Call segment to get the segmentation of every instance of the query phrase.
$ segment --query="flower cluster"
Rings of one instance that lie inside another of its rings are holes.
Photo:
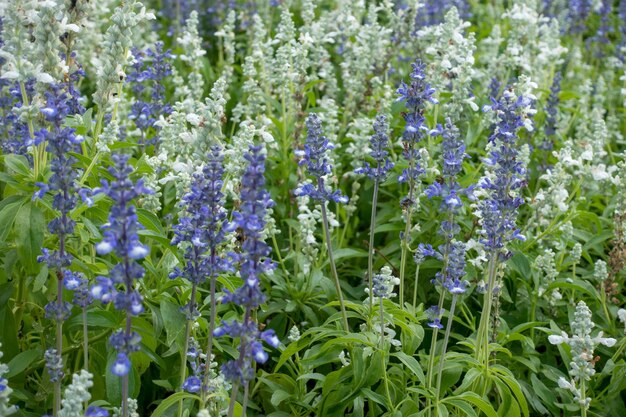
[[[557,72],[554,77],[550,90],[550,94],[547,100],[545,108],[546,118],[544,126],[545,140],[539,147],[541,149],[548,150],[552,150],[553,144],[550,138],[556,134],[557,115],[558,111],[557,108],[559,104],[559,94],[561,90],[561,84],[562,76],[560,72]]]
[[[567,28],[570,33],[577,33],[584,32],[587,28],[586,20],[591,15],[592,1],[588,0],[570,0],[568,6],[568,10],[566,18]]]
[[[617,341],[613,338],[604,338],[602,332],[599,332],[597,336],[591,337],[591,331],[595,325],[591,319],[592,315],[590,310],[584,302],[580,301],[577,305],[573,321],[571,325],[573,335],[570,337],[567,333],[563,332],[559,335],[549,335],[549,343],[557,345],[564,343],[568,344],[571,348],[572,361],[570,363],[570,369],[569,374],[573,378],[569,381],[562,377],[558,381],[559,387],[570,390],[574,395],[576,400],[583,409],[588,409],[591,399],[587,397],[583,398],[585,391],[579,387],[584,386],[585,382],[590,380],[595,373],[594,366],[595,365],[593,352],[598,345],[604,345],[611,348]]]
[[[269,358],[258,339],[264,340],[271,347],[277,347],[279,342],[273,330],[259,331],[258,325],[252,317],[252,311],[265,301],[265,296],[260,287],[260,277],[275,267],[269,256],[271,249],[262,239],[262,234],[265,224],[265,212],[274,204],[265,188],[265,155],[260,146],[251,146],[244,158],[249,162],[242,178],[240,195],[241,203],[239,211],[233,212],[233,221],[226,227],[227,232],[238,230],[244,238],[242,245],[242,252],[239,256],[239,272],[243,282],[242,286],[233,292],[226,290],[221,302],[231,302],[245,308],[243,321],[222,322],[222,325],[214,330],[214,335],[218,337],[228,335],[233,338],[239,338],[239,356],[237,360],[230,361],[222,366],[222,372],[228,381],[244,384],[253,378],[254,372],[251,362],[263,363]]]
[[[426,69],[431,86],[441,95],[447,95],[451,97],[441,103],[441,111],[454,121],[471,117],[474,111],[480,109],[474,101],[475,97],[472,91],[472,83],[476,76],[474,52],[476,48],[475,34],[471,32],[466,33],[470,23],[462,19],[457,9],[453,6],[445,15],[445,21],[437,25],[424,27],[417,32],[418,40],[424,47],[424,52],[428,59],[429,64]]]
[[[115,165],[109,169],[109,174],[113,177],[113,181],[109,182],[102,180],[102,187],[94,191],[106,194],[113,202],[110,212],[109,221],[104,227],[103,240],[96,245],[96,250],[99,255],[105,255],[114,252],[120,260],[111,270],[108,277],[101,276],[97,277],[95,285],[91,287],[91,295],[105,304],[112,302],[117,309],[126,312],[128,322],[131,315],[137,316],[143,312],[142,297],[134,287],[133,280],[143,278],[144,270],[137,261],[146,257],[149,253],[149,248],[141,243],[137,233],[141,226],[138,220],[135,207],[132,202],[136,197],[152,192],[143,186],[143,181],[139,179],[135,185],[129,178],[133,170],[128,163],[129,156],[122,154],[113,154],[112,159]],[[112,372],[119,376],[125,376],[130,370],[130,362],[128,358],[128,354],[139,349],[140,336],[136,333],[130,331],[130,326],[125,330],[121,330],[113,334],[110,338],[110,343],[118,352],[118,357],[112,368]],[[124,285],[124,291],[118,290],[117,285]]]
[[[375,167],[370,166],[368,162],[364,162],[362,168],[355,170],[355,173],[360,174],[365,174],[373,180],[381,181],[381,182],[385,180],[390,170],[393,169],[394,165],[389,158],[388,144],[389,140],[387,132],[388,130],[388,123],[384,115],[378,115],[374,123],[374,135],[371,136],[370,141],[371,150],[370,155],[376,163]]]
[[[467,281],[463,280],[465,274],[466,258],[466,244],[457,240],[456,236],[460,233],[461,227],[454,220],[455,215],[459,213],[462,206],[461,196],[464,195],[473,200],[473,187],[463,188],[458,184],[457,175],[461,172],[463,160],[468,157],[465,151],[465,145],[460,138],[459,132],[448,117],[445,127],[438,125],[436,129],[431,132],[433,136],[437,135],[442,137],[443,180],[432,183],[424,192],[430,198],[441,198],[440,208],[446,220],[442,220],[438,231],[445,241],[436,250],[429,244],[420,244],[414,256],[415,263],[419,265],[426,256],[432,256],[444,262],[443,269],[437,273],[431,283],[441,286],[454,296],[462,294],[466,291]],[[444,292],[442,291],[438,305],[432,307],[430,327],[441,328],[440,317],[443,300]]]
[[[24,104],[24,99],[30,102],[35,94],[35,81],[32,79],[24,84],[25,98],[22,94],[19,83],[2,78],[0,78],[0,90],[4,85],[8,93],[0,95],[0,108],[2,111],[0,117],[0,147],[3,153],[10,154],[27,155],[28,147],[33,144],[33,139],[29,131],[29,127],[26,121],[21,119],[20,114],[24,111],[29,111]],[[28,155],[29,160],[32,157]]]
[[[123,81],[126,76],[124,68],[128,61],[129,56],[128,52],[132,46],[132,31],[134,27],[144,20],[154,19],[154,15],[145,11],[145,7],[141,3],[134,0],[130,0],[117,7],[110,19],[111,24],[105,33],[102,50],[102,55],[98,69],[98,78],[93,100],[99,107],[102,113],[115,94],[115,88]]]
[[[73,165],[77,161],[70,153],[80,151],[80,144],[84,139],[81,135],[76,135],[74,129],[62,126],[66,117],[74,113],[77,109],[72,105],[71,96],[65,91],[63,85],[53,85],[46,95],[46,105],[40,110],[46,121],[51,123],[52,129],[42,129],[36,133],[35,144],[46,143],[46,150],[51,156],[51,168],[52,174],[47,183],[36,183],[41,188],[34,196],[41,199],[48,192],[54,193],[52,207],[59,212],[60,216],[49,223],[48,227],[49,233],[58,235],[60,247],[58,251],[49,251],[44,248],[44,254],[39,258],[40,262],[44,261],[52,268],[64,268],[70,265],[72,260],[71,255],[65,251],[66,238],[73,233],[75,223],[69,216],[70,211],[76,207],[77,201],[77,194],[81,196],[87,204],[91,204],[88,190],[78,188],[76,182],[78,175]]]
[[[389,299],[397,295],[393,292],[395,286],[399,284],[399,278],[393,276],[391,268],[389,266],[385,266],[381,269],[379,274],[375,274],[372,279],[373,283],[372,292],[372,297],[380,299]],[[369,293],[369,288],[366,288],[365,291]]]
[[[63,363],[61,355],[57,350],[58,349],[50,348],[44,352],[44,358],[45,362],[50,378],[50,382],[57,382],[61,380],[64,376],[63,367]]]
[[[438,197],[442,198],[441,205],[441,209],[446,212],[451,213],[456,213],[462,205],[461,196],[465,195],[473,199],[473,187],[463,188],[459,185],[456,176],[461,172],[463,160],[469,156],[465,153],[465,144],[460,138],[459,130],[452,123],[450,119],[447,118],[445,128],[439,124],[436,129],[430,133],[434,136],[442,136],[443,182],[436,182],[426,188],[425,193],[429,198]]]
[[[100,407],[89,407],[86,414],[84,411],[84,405],[92,398],[89,390],[93,385],[92,374],[82,369],[79,374],[73,374],[72,383],[64,390],[64,397],[62,401],[62,407],[59,413],[59,417],[83,417],[84,415],[94,417],[98,416],[97,412],[100,412],[99,416],[108,417],[108,412]]]
[[[201,173],[196,174],[190,190],[182,199],[184,214],[179,217],[179,222],[174,228],[175,236],[170,244],[175,245],[184,244],[186,264],[183,269],[176,268],[169,278],[183,277],[195,285],[199,285],[223,271],[231,269],[229,260],[218,256],[217,249],[224,240],[224,226],[226,222],[227,213],[223,206],[224,198],[222,191],[224,170],[223,165],[223,158],[219,146],[214,146],[207,158],[207,161]],[[193,305],[196,300],[191,300],[190,305],[184,309],[189,313],[191,319],[198,314]]]
[[[417,28],[438,25],[444,21],[444,17],[449,10],[456,8],[459,14],[464,18],[470,17],[469,2],[465,0],[445,0],[441,1],[433,0],[427,0],[421,4],[421,7],[416,14],[415,23]]]
[[[159,116],[167,117],[172,111],[172,107],[165,102],[165,87],[163,83],[167,77],[173,73],[170,62],[174,57],[169,50],[163,52],[163,42],[156,42],[154,49],[149,48],[144,51],[134,51],[135,60],[132,65],[132,70],[125,81],[132,84],[132,90],[137,100],[132,104],[129,118],[133,120],[141,135],[139,143],[144,144],[155,144],[158,140],[158,135],[148,140],[146,136],[150,128],[159,129],[155,124]],[[150,95],[148,101],[141,100],[146,88],[146,83],[150,83]]]
[[[302,157],[298,165],[306,166],[308,174],[314,179],[315,184],[306,182],[300,185],[295,192],[295,196],[307,196],[316,201],[324,202],[329,201],[333,201],[337,203],[347,203],[349,198],[343,195],[339,190],[332,191],[327,189],[324,178],[332,173],[332,166],[327,155],[328,150],[334,149],[334,145],[323,135],[321,119],[315,113],[311,113],[305,122],[308,130],[304,150],[296,151],[296,155]]]
[[[442,329],[443,325],[441,322],[441,318],[443,314],[444,310],[435,305],[433,305],[423,312],[426,314],[428,321],[428,326],[435,329]]]
[[[13,414],[17,411],[17,407],[13,405],[9,405],[9,400],[11,396],[13,390],[8,386],[8,381],[4,377],[5,374],[9,372],[8,366],[0,362],[0,416],[8,416]],[[3,353],[0,349],[0,359],[3,357]],[[0,348],[3,346],[0,343]]]
[[[506,250],[506,243],[514,239],[525,240],[516,225],[517,210],[519,206],[523,204],[523,198],[519,195],[520,189],[526,185],[526,168],[518,157],[519,153],[517,142],[519,129],[523,127],[531,127],[532,123],[528,116],[534,114],[530,107],[532,103],[530,99],[522,95],[517,96],[511,89],[506,89],[499,101],[492,99],[492,105],[486,106],[484,110],[495,112],[497,120],[493,133],[489,138],[489,153],[484,162],[490,171],[481,180],[479,185],[486,193],[486,197],[478,203],[479,215],[482,221],[481,241],[487,252],[492,252],[507,260],[512,254]]]
[[[409,167],[403,170],[402,175],[398,178],[399,182],[408,182],[412,184],[418,181],[420,175],[424,173],[424,169],[420,164],[421,155],[419,150],[416,146],[423,139],[427,133],[428,129],[425,124],[425,119],[423,114],[426,102],[430,102],[434,104],[439,103],[433,96],[435,90],[425,81],[425,66],[421,61],[417,60],[412,66],[413,70],[410,75],[411,81],[409,86],[402,81],[397,91],[400,96],[397,101],[404,101],[408,111],[402,114],[406,123],[402,138],[404,145],[403,157],[409,162]],[[407,203],[412,204],[412,200]],[[412,199],[413,195],[408,198]]]
[[[201,351],[198,343],[192,336],[189,341],[189,346],[187,352],[187,360],[189,363],[192,370],[192,375],[188,377],[182,385],[182,389],[191,393],[196,393],[200,391],[202,387],[202,380],[206,366],[207,359],[206,355]]]

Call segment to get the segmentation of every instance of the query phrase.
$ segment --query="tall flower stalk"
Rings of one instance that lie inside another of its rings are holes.
[[[405,229],[401,237],[401,253],[399,299],[401,308],[404,308],[404,281],[408,254],[410,250],[410,235],[412,228],[412,219],[413,211],[416,205],[415,199],[417,195],[420,182],[420,176],[425,172],[420,163],[421,155],[418,145],[426,135],[428,130],[425,124],[424,114],[426,102],[439,103],[433,96],[435,90],[425,81],[425,65],[418,59],[412,66],[413,70],[410,75],[411,81],[410,86],[402,82],[397,92],[400,96],[398,101],[404,101],[407,111],[402,115],[406,123],[402,138],[404,148],[403,155],[409,166],[403,170],[402,175],[397,179],[402,183],[407,182],[409,187],[408,195],[401,200],[401,205],[405,218]]]
[[[325,183],[325,177],[332,173],[332,166],[326,153],[334,147],[327,138],[323,135],[321,121],[317,115],[313,113],[306,119],[307,136],[303,151],[297,151],[297,155],[303,157],[298,165],[305,165],[309,174],[313,179],[315,183],[302,183],[295,192],[295,196],[309,196],[312,200],[320,202],[324,233],[332,276],[339,301],[344,330],[348,332],[349,328],[343,295],[340,284],[333,253],[326,204],[330,201],[346,204],[349,199],[338,190],[331,190]]]
[[[497,119],[494,130],[488,141],[488,156],[483,160],[488,169],[485,175],[480,181],[479,187],[483,189],[485,196],[478,204],[477,214],[480,218],[482,228],[480,241],[487,252],[488,264],[485,287],[484,302],[476,338],[476,359],[486,368],[489,363],[489,326],[494,298],[499,294],[499,284],[497,280],[498,270],[503,262],[513,255],[506,247],[509,242],[516,239],[525,240],[516,225],[518,207],[524,202],[519,192],[526,184],[526,169],[518,156],[517,142],[519,129],[523,127],[532,128],[532,123],[530,117],[535,113],[531,107],[532,101],[529,97],[515,94],[512,88],[507,88],[499,100],[492,99],[492,105],[484,107],[484,111],[493,111]]]
[[[437,381],[435,387],[435,409],[437,409],[439,400],[441,380],[445,355],[458,295],[465,292],[466,283],[463,279],[465,272],[465,244],[459,241],[456,236],[460,233],[461,229],[455,218],[463,206],[462,195],[473,200],[473,187],[462,188],[458,182],[457,176],[462,170],[462,163],[467,156],[464,143],[460,138],[460,132],[448,117],[445,127],[440,125],[430,134],[442,137],[443,181],[434,183],[426,189],[425,194],[430,198],[441,198],[440,209],[446,219],[441,222],[439,233],[444,238],[444,243],[436,250],[430,245],[420,245],[418,252],[422,258],[426,256],[434,256],[443,261],[443,269],[437,273],[433,283],[440,287],[438,304],[432,308],[433,319],[429,324],[433,329],[428,365],[427,387],[432,388],[438,331],[443,327],[440,318],[443,311],[446,293],[452,294],[452,299],[444,341],[439,362]]]
[[[48,191],[54,194],[52,207],[60,214],[48,224],[48,231],[58,237],[59,250],[51,251],[44,248],[43,253],[38,259],[39,262],[46,262],[49,268],[56,271],[56,299],[46,305],[46,316],[56,322],[56,348],[47,350],[48,366],[51,380],[54,384],[54,399],[53,404],[54,416],[58,416],[61,404],[61,381],[63,377],[63,366],[61,354],[63,346],[62,339],[63,322],[71,315],[71,303],[63,301],[64,282],[71,291],[79,288],[73,282],[83,280],[68,269],[73,259],[67,248],[67,241],[74,231],[75,223],[70,217],[70,212],[77,206],[77,194],[85,195],[85,190],[78,190],[76,183],[77,175],[72,166],[77,160],[69,154],[73,152],[79,152],[83,137],[75,134],[75,129],[62,126],[67,115],[74,114],[78,109],[72,107],[71,97],[64,89],[64,85],[54,85],[46,94],[46,104],[40,111],[51,127],[47,129],[42,129],[36,133],[35,144],[44,144],[51,157],[51,168],[52,174],[47,183],[36,183],[41,188],[33,197],[41,199]]]
[[[80,183],[84,183],[93,169],[99,161],[102,153],[102,146],[98,146],[98,138],[102,132],[106,113],[109,111],[109,106],[113,104],[111,123],[116,123],[119,100],[122,94],[123,82],[126,76],[125,68],[130,56],[129,52],[132,45],[132,31],[140,22],[156,18],[152,13],[146,13],[145,8],[141,3],[134,0],[129,0],[116,8],[110,18],[111,24],[104,35],[101,64],[98,68],[98,76],[93,101],[97,106],[96,123],[93,130],[93,147],[97,150],[95,155],[85,155],[91,157],[92,161],[81,177]]]
[[[368,255],[368,285],[369,293],[372,294],[373,278],[373,266],[374,240],[378,195],[380,183],[386,179],[389,172],[394,165],[389,159],[388,145],[389,139],[387,134],[388,128],[388,123],[384,115],[378,115],[374,123],[374,134],[370,139],[371,150],[370,155],[375,162],[375,166],[370,166],[368,162],[364,162],[363,167],[354,171],[358,174],[365,174],[374,181],[374,187],[372,201]],[[373,312],[373,306],[372,299],[370,296],[370,312]]]
[[[392,271],[390,267],[384,265],[379,274],[372,276],[372,287],[365,290],[369,295],[370,303],[372,306],[374,302],[378,301],[380,333],[379,346],[380,351],[385,353],[385,336],[386,326],[384,312],[384,299],[389,299],[395,296],[394,287],[399,284],[399,279],[392,275]],[[385,356],[381,354],[381,358],[383,373],[383,380],[386,398],[388,402],[387,406],[390,411],[395,407],[391,397],[386,366]]]
[[[232,292],[225,290],[225,294],[222,298],[222,303],[232,303],[245,309],[242,321],[224,322],[212,332],[217,337],[228,335],[234,339],[239,337],[238,358],[225,363],[221,368],[226,379],[232,383],[232,390],[228,412],[228,417],[233,417],[239,387],[243,385],[244,393],[242,404],[244,417],[246,413],[249,390],[248,386],[255,374],[252,362],[265,363],[269,357],[261,343],[261,339],[273,348],[278,347],[279,341],[273,330],[260,331],[252,314],[266,299],[260,287],[260,278],[276,266],[269,257],[271,250],[262,238],[267,210],[274,204],[265,188],[265,155],[261,146],[251,146],[248,153],[244,156],[248,164],[242,178],[240,196],[241,201],[240,210],[233,212],[233,219],[224,230],[231,231],[239,230],[244,239],[242,245],[242,252],[238,257],[239,273],[243,282],[241,287]]]
[[[574,400],[579,404],[582,417],[586,417],[591,400],[587,395],[586,388],[587,383],[595,373],[594,349],[599,345],[603,345],[610,347],[615,345],[617,339],[611,338],[604,338],[602,331],[595,337],[591,337],[591,332],[595,325],[592,320],[592,313],[586,304],[581,300],[577,305],[571,326],[573,334],[569,336],[564,332],[559,335],[549,335],[549,341],[551,344],[558,345],[565,343],[571,347],[571,353],[572,359],[569,373],[571,377],[569,381],[561,376],[558,381],[559,388],[570,391],[574,396]]]
[[[121,417],[129,417],[129,374],[131,370],[130,354],[140,349],[141,336],[132,330],[132,317],[140,315],[144,311],[142,295],[134,288],[134,281],[143,277],[145,270],[137,261],[149,256],[149,248],[140,242],[137,232],[141,227],[132,201],[138,197],[152,192],[145,188],[141,179],[134,183],[129,179],[133,169],[128,163],[129,156],[122,154],[112,154],[114,165],[108,170],[113,179],[110,183],[105,180],[101,181],[102,187],[96,191],[107,195],[113,202],[107,223],[104,227],[103,240],[95,246],[99,255],[114,253],[119,260],[110,271],[108,277],[100,276],[96,278],[97,282],[91,289],[91,295],[106,304],[112,302],[117,309],[125,313],[125,328],[110,335],[109,343],[117,352],[117,357],[111,368],[112,373],[122,378]]]
[[[224,170],[221,149],[215,145],[207,157],[207,162],[201,173],[196,174],[190,190],[182,199],[184,214],[180,216],[178,225],[174,227],[175,236],[171,244],[185,246],[185,265],[182,269],[176,268],[169,278],[181,277],[191,282],[192,288],[189,302],[183,309],[187,319],[185,330],[184,348],[181,357],[180,387],[194,387],[199,389],[203,401],[207,399],[210,367],[206,366],[203,383],[198,383],[196,376],[191,376],[195,381],[187,381],[186,365],[192,324],[199,316],[196,300],[198,286],[210,279],[210,314],[208,340],[206,353],[208,365],[212,361],[213,339],[213,332],[215,328],[216,308],[216,281],[218,274],[230,268],[229,262],[218,255],[218,250],[224,239],[224,227],[227,215],[224,205],[224,196],[222,192]],[[179,405],[179,412],[182,412],[182,399]]]

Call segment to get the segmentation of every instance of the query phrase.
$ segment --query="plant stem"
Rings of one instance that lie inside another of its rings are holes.
[[[417,264],[416,269],[414,283],[413,302],[413,308],[415,309],[417,302],[417,294],[418,282],[419,278],[420,264]]]
[[[432,379],[436,354],[436,345],[438,336],[439,328],[434,326],[429,355],[427,374],[427,389],[432,389]],[[438,311],[442,310],[444,299],[444,293],[445,289],[442,286],[438,303]],[[430,408],[431,402],[430,397],[427,402],[427,403]]]
[[[244,386],[244,395],[242,403],[242,409],[243,409],[242,413],[242,417],[246,417],[247,411],[247,407],[249,395],[249,382],[245,382],[247,383]]]
[[[328,253],[329,261],[334,282],[339,300],[344,330],[349,333],[349,328],[344,301],[337,272],[333,254],[327,215],[325,202],[321,201],[321,206],[323,225],[324,232]],[[324,189],[321,177],[318,181],[318,185],[321,184],[320,188]]]
[[[46,152],[45,149],[45,143],[41,143],[35,147],[33,154],[33,158],[34,176],[36,182],[39,175],[45,167]],[[30,105],[24,81],[20,81],[19,83],[22,102],[23,107],[27,107]],[[34,139],[34,128],[32,120],[30,115],[27,120],[27,124],[29,133],[29,137],[31,140]]]
[[[187,319],[185,327],[185,335],[183,343],[183,348],[181,360],[180,378],[180,382],[177,391],[181,391],[186,378],[187,364],[187,355],[189,347],[189,340],[191,333],[191,320]],[[192,318],[195,308],[195,301],[197,286],[195,282],[192,285],[192,291],[190,297],[189,310],[189,314]],[[182,417],[183,409],[183,398],[180,398],[178,406],[178,415]]]
[[[216,275],[212,271],[210,278],[210,315],[208,337],[206,355],[207,353],[206,361],[207,361],[205,370],[204,383],[201,391],[202,393],[202,401],[203,407],[206,400],[206,389],[208,386],[211,369],[213,342],[213,333],[215,329],[216,311]],[[217,251],[215,247],[211,247],[211,265],[215,265]]]
[[[227,417],[233,417],[234,415],[234,410],[237,394],[239,387],[239,383],[235,382],[232,387],[232,389],[229,406]]]
[[[393,404],[390,393],[387,372],[385,357],[384,342],[384,332],[385,328],[384,315],[383,299],[384,298],[380,297],[380,305],[379,309],[380,315],[380,341],[381,359],[383,372],[383,376],[385,391],[388,403],[388,409],[390,412],[393,408]],[[370,294],[370,301],[372,300],[372,296]]]
[[[438,405],[440,396],[441,383],[446,351],[448,343],[456,305],[457,298],[457,294],[454,294],[452,298],[446,329],[444,337],[442,352],[438,367],[436,387],[435,394],[435,404],[438,409]]]
[[[18,277],[18,282],[17,291],[15,305],[15,321],[18,331],[21,329],[21,325],[24,306],[25,292],[26,294],[25,288],[26,278],[22,276]]]
[[[399,296],[400,308],[404,310],[404,279],[406,272],[407,254],[408,256],[410,238],[412,210],[412,201],[407,209],[405,230],[403,238],[401,241],[401,256],[400,273]],[[409,195],[411,196],[412,192],[412,187]]]
[[[379,180],[375,178],[372,202],[371,216],[370,225],[370,231],[368,253],[368,275],[369,303],[370,315],[373,311],[373,297],[372,293],[373,289],[373,266],[374,244],[374,239],[376,220],[377,203],[379,187]]]
[[[581,381],[580,385],[581,389],[580,388],[581,396],[581,400],[579,401],[585,401],[586,397],[586,386],[584,378],[579,381]],[[581,417],[587,417],[587,406],[582,404],[581,405]]]
[[[237,394],[239,387],[239,381],[236,381],[233,385],[231,394],[229,407],[227,417],[233,417],[234,413],[234,410]],[[245,339],[240,340],[240,351],[239,357],[237,361],[237,367],[242,370],[244,357],[245,357],[246,345]],[[251,309],[248,305],[245,312],[243,322],[246,326],[250,320],[251,314]],[[247,407],[247,400],[248,399],[244,398],[244,401],[243,401]],[[242,415],[245,415],[246,411],[244,407]],[[244,390],[245,392],[245,386],[247,385],[247,381],[244,386]],[[244,391],[244,395],[245,398],[245,393]]]
[[[488,287],[484,297],[484,303],[476,339],[476,359],[486,368],[488,367],[489,357],[489,326],[495,281],[497,261],[497,253],[492,251],[490,255],[488,267]]]
[[[128,403],[129,389],[129,373],[126,373],[122,378],[122,392],[121,417],[128,417],[129,415]],[[126,316],[125,333],[128,338],[131,333],[131,317],[130,312],[126,311]],[[131,287],[128,286],[127,285],[127,293]]]
[[[83,367],[87,372],[89,369],[89,355],[88,351],[89,343],[88,335],[87,316],[87,311],[85,306],[82,309],[83,333],[83,354],[84,362]]]

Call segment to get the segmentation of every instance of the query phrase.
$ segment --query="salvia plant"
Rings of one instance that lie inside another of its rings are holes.
[[[626,416],[626,193],[626,1],[592,0],[435,1],[295,0],[13,0],[0,3],[0,323],[0,416],[102,417],[327,416],[376,417],[465,417]]]

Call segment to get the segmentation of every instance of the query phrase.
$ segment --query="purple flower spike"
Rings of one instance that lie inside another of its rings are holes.
[[[330,190],[325,186],[324,176],[328,175],[332,173],[332,167],[325,152],[335,148],[323,134],[321,121],[316,113],[311,113],[306,121],[306,126],[308,131],[304,150],[296,151],[296,155],[302,157],[299,163],[302,166],[306,166],[308,174],[313,178],[314,184],[308,183],[302,184],[293,192],[297,196],[307,196],[316,201],[324,202],[331,201],[344,204],[348,202],[348,197],[342,195],[339,190]]]
[[[227,227],[227,231],[239,230],[243,236],[242,253],[239,257],[239,271],[243,282],[242,286],[233,292],[226,290],[221,302],[231,302],[243,307],[245,311],[244,318],[240,321],[224,322],[212,332],[215,337],[228,336],[239,339],[239,358],[225,363],[221,370],[228,381],[244,384],[255,376],[252,361],[262,364],[266,362],[270,356],[264,350],[260,340],[264,340],[272,347],[277,347],[279,342],[273,330],[259,331],[258,325],[252,318],[252,311],[260,306],[265,301],[265,297],[260,287],[260,280],[263,274],[275,267],[269,256],[271,250],[262,237],[267,210],[274,204],[265,188],[265,156],[261,147],[251,146],[249,152],[245,155],[248,165],[243,175],[240,194],[241,204],[238,212],[233,213],[233,220]],[[323,171],[323,161],[318,167]]]

